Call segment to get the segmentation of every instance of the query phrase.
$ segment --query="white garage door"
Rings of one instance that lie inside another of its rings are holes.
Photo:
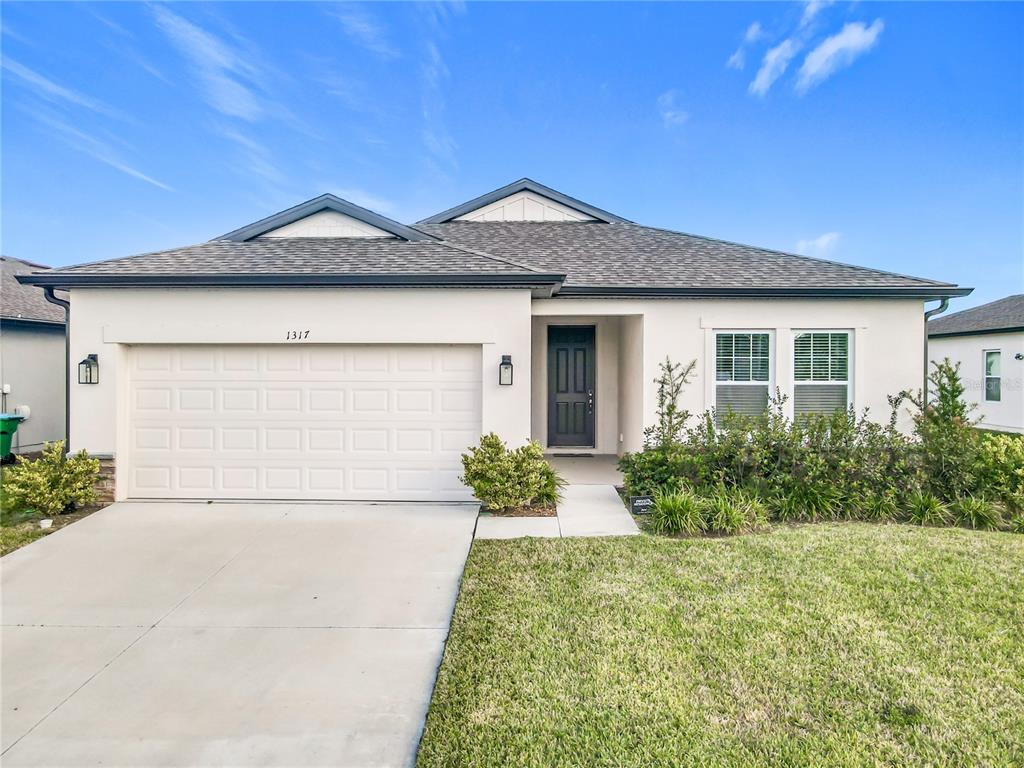
[[[461,453],[478,439],[481,425],[480,354],[479,346],[368,346],[364,345],[168,346],[135,346],[131,352],[128,430],[130,447],[129,496],[135,498],[386,500],[468,500],[471,495],[459,481]]]

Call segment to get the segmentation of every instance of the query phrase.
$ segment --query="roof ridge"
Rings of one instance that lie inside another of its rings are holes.
[[[617,222],[621,224],[673,234],[681,235],[710,242],[746,248],[798,259],[876,273],[877,274],[884,275],[922,282],[937,286],[954,286],[954,283],[939,281],[881,269],[800,254],[733,241],[660,227],[655,227],[628,222]]]

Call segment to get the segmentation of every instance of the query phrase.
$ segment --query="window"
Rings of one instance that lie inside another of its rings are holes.
[[[1001,350],[986,350],[984,353],[984,371],[985,401],[992,402],[999,402],[1001,399]]]
[[[716,336],[716,398],[715,409],[720,416],[730,411],[740,414],[759,415],[765,411],[768,403],[771,369],[771,358],[770,335],[765,332],[718,332]]]
[[[847,331],[806,331],[796,333],[794,337],[794,415],[798,417],[805,414],[829,414],[837,410],[845,410],[849,405],[850,338]]]

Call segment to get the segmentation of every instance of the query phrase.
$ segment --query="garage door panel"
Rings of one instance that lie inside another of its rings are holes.
[[[461,455],[480,435],[480,347],[456,346],[364,347],[346,346],[305,346],[301,348],[235,347],[136,347],[132,353],[129,429],[131,437],[130,496],[142,498],[265,498],[454,500],[471,498],[458,479]]]

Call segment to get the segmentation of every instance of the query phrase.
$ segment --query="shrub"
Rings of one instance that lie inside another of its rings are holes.
[[[655,496],[655,501],[649,520],[649,526],[653,533],[672,535],[682,533],[695,534],[705,531],[704,506],[701,499],[689,489],[658,492]]]
[[[954,365],[948,358],[940,362],[932,362],[934,369],[929,375],[933,396],[926,404],[919,398],[912,401],[920,408],[915,418],[915,431],[918,438],[917,452],[928,489],[937,496],[948,501],[972,494],[978,490],[979,477],[978,473],[981,436],[970,417],[971,407],[963,400],[964,388],[959,375],[960,363]]]
[[[977,469],[979,491],[988,496],[1002,499],[1015,509],[1021,509],[1024,498],[1024,437],[1006,434],[984,433],[980,436]]]
[[[540,470],[540,479],[539,488],[534,498],[533,503],[546,506],[556,506],[562,499],[562,490],[566,484],[564,480],[546,460]]]
[[[949,509],[941,500],[929,493],[918,490],[909,496],[906,509],[909,521],[915,524],[923,526],[939,526],[948,525],[951,520]]]
[[[5,469],[3,481],[4,506],[13,509],[31,510],[46,515],[62,514],[80,506],[92,503],[96,500],[95,483],[99,474],[100,462],[88,456],[85,451],[65,456],[62,440],[45,446],[41,457],[35,460],[19,459],[16,464]]]
[[[899,507],[894,493],[890,492],[869,494],[861,503],[853,508],[859,512],[862,519],[879,522],[887,522],[895,520],[899,514]]]
[[[951,505],[951,510],[957,523],[962,526],[980,530],[994,530],[999,528],[1002,522],[1000,511],[998,507],[985,499],[972,496],[965,496],[954,501]]]
[[[765,507],[757,497],[736,489],[729,489],[721,486],[704,499],[704,516],[708,530],[724,534],[738,534],[756,530],[764,525],[767,517]]]
[[[545,459],[540,445],[534,441],[510,451],[497,435],[491,433],[481,437],[480,446],[470,448],[469,452],[462,455],[463,473],[461,480],[473,490],[474,496],[490,509],[497,510],[519,507],[535,503],[551,504],[557,501],[564,482]]]
[[[680,445],[670,445],[664,447],[654,448],[635,453],[624,454],[620,459],[618,465],[623,475],[625,488],[630,495],[653,495],[663,488],[676,487],[682,480],[697,485],[702,477],[697,458]]]
[[[1020,534],[1024,534],[1024,514],[1017,514],[1010,520],[1009,527],[1012,532]]]

